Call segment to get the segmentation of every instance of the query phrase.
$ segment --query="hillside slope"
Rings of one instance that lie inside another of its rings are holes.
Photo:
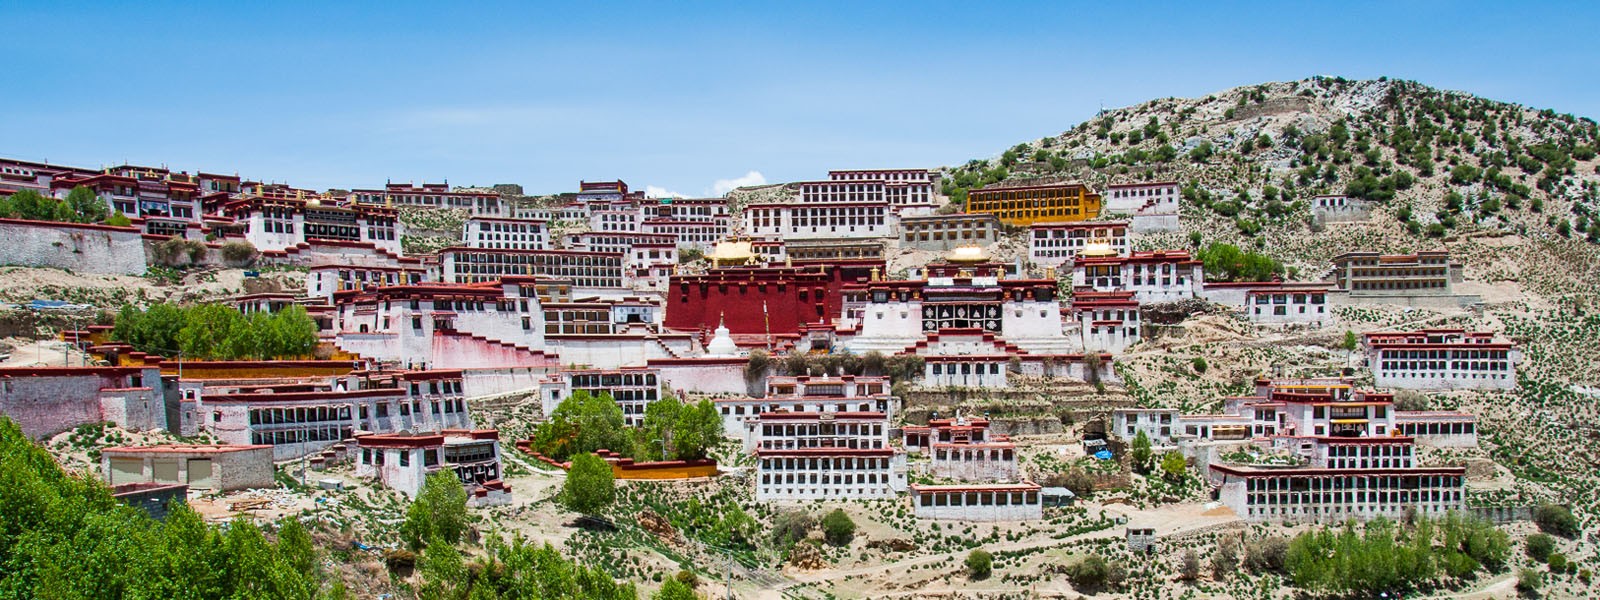
[[[1257,250],[1282,261],[1296,280],[1324,279],[1333,256],[1356,249],[1392,252],[1447,249],[1466,266],[1460,292],[1482,296],[1483,305],[1461,312],[1353,307],[1336,311],[1336,324],[1317,331],[1214,336],[1219,317],[1190,318],[1177,335],[1147,342],[1119,360],[1119,369],[1141,403],[1204,411],[1260,374],[1334,375],[1352,359],[1337,347],[1343,332],[1397,327],[1456,326],[1496,331],[1518,342],[1525,353],[1517,391],[1502,393],[1458,391],[1430,395],[1434,408],[1458,408],[1480,415],[1481,449],[1432,459],[1451,462],[1492,460],[1507,476],[1474,483],[1472,503],[1571,502],[1589,530],[1600,523],[1599,439],[1600,335],[1600,183],[1600,130],[1594,120],[1438,90],[1408,81],[1315,79],[1236,88],[1197,99],[1165,98],[1104,113],[1063,133],[1019,144],[998,156],[947,169],[946,195],[961,203],[970,188],[1077,180],[1102,190],[1107,184],[1170,180],[1183,184],[1182,232],[1146,237],[1140,248],[1189,248],[1218,240]],[[1326,224],[1313,219],[1308,202],[1323,194],[1344,194],[1375,203],[1369,221]],[[1201,374],[1187,368],[1196,356],[1213,366]]]

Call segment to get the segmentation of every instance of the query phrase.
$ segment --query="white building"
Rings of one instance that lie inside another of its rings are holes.
[[[820,413],[869,412],[884,413],[892,418],[898,411],[897,399],[890,395],[888,377],[844,376],[832,377],[794,377],[774,376],[767,379],[765,396],[758,398],[717,398],[713,401],[723,419],[725,435],[744,441],[746,449],[754,449],[759,439],[757,425],[761,414],[780,412],[799,413]]]
[[[1508,390],[1517,387],[1515,367],[1522,355],[1514,343],[1496,340],[1491,332],[1469,332],[1459,329],[1426,329],[1412,332],[1370,332],[1363,335],[1363,346],[1368,367],[1373,371],[1375,385],[1403,389],[1441,390],[1460,389],[1489,389]]]
[[[360,453],[355,470],[355,476],[373,479],[414,499],[420,491],[428,474],[449,468],[468,489],[469,502],[476,505],[509,503],[511,490],[502,481],[501,456],[497,431],[452,429],[430,434],[373,434],[357,436],[356,440]]]
[[[462,245],[473,248],[504,249],[542,250],[549,248],[549,236],[546,221],[478,217],[469,219],[465,222]]]
[[[1128,223],[1124,221],[1090,221],[1082,222],[1035,224],[1029,227],[1028,239],[1029,245],[1029,260],[1035,264],[1047,266],[1056,266],[1072,262],[1082,254],[1127,256],[1130,250],[1128,239]]]
[[[1177,213],[1181,192],[1178,182],[1172,181],[1108,185],[1103,194],[1103,213],[1110,214],[1131,215],[1143,213]]]
[[[447,183],[415,185],[388,183],[383,190],[369,189],[353,189],[348,198],[350,202],[389,207],[400,205],[433,208],[445,208],[465,210],[474,216],[504,216],[504,207],[499,194],[491,191],[452,191]]]
[[[661,397],[662,382],[656,369],[639,367],[615,369],[564,370],[546,377],[540,388],[542,414],[547,416],[553,413],[562,401],[580,390],[594,396],[606,395],[611,397],[622,411],[627,426],[638,426],[643,423],[645,413],[649,405]]]
[[[1081,291],[1074,294],[1071,301],[1070,312],[1078,325],[1082,347],[1087,351],[1097,351],[1119,353],[1142,340],[1139,305],[1133,291],[1105,292]]]
[[[1088,288],[1097,291],[1133,291],[1140,303],[1175,301],[1198,297],[1204,280],[1202,264],[1185,251],[1165,250],[1166,251],[1134,252],[1127,256],[1080,256],[1075,261],[1073,284],[1076,289]]]
[[[1280,282],[1265,284],[1246,290],[1244,311],[1247,318],[1256,325],[1300,325],[1320,327],[1332,320],[1329,310],[1328,294],[1332,291],[1332,285],[1324,283],[1288,283]]]
[[[769,411],[758,417],[757,476],[756,500],[761,502],[815,500],[852,500],[889,498],[906,489],[904,455],[889,444],[888,435],[891,425],[887,413],[871,412],[784,413]]]
[[[781,239],[848,238],[884,238],[894,236],[894,216],[886,202],[760,204],[747,206],[744,211],[744,231],[751,236]]]
[[[223,212],[245,227],[245,237],[258,251],[269,252],[296,249],[314,241],[329,243],[365,243],[396,255],[401,253],[400,240],[405,233],[394,209],[373,205],[354,204],[342,206],[315,198],[272,198],[252,196],[228,201],[223,206]]]
[[[910,486],[911,498],[916,518],[923,519],[974,521],[982,522],[1036,520],[1044,518],[1039,485],[1028,482],[1007,484],[930,485],[914,484]]]
[[[1310,206],[1313,218],[1318,218],[1326,222],[1354,222],[1368,220],[1371,208],[1371,203],[1365,200],[1339,195],[1314,196],[1310,202]]]

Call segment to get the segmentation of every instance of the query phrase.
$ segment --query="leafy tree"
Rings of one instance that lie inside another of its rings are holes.
[[[601,449],[625,451],[633,446],[625,428],[625,423],[621,410],[609,394],[593,395],[584,390],[578,390],[559,404],[547,421],[536,428],[534,437],[535,447],[542,453],[556,460],[566,460],[577,454],[591,453]]]
[[[31,442],[8,417],[0,416],[0,492],[0,558],[5,566],[0,581],[0,598],[314,598],[322,587],[317,555],[304,528],[292,518],[281,523],[275,544],[252,521],[241,519],[229,524],[225,532],[203,522],[193,510],[183,504],[174,505],[165,522],[153,522],[144,511],[118,503],[98,479],[64,473],[48,452]]]
[[[1268,281],[1285,272],[1282,264],[1271,258],[1255,252],[1245,252],[1230,244],[1211,242],[1199,254],[1207,279],[1213,281]]]
[[[673,428],[674,448],[678,460],[698,460],[706,458],[710,449],[723,439],[724,429],[722,420],[714,405],[710,400],[703,399],[696,404],[684,407],[679,413]]]
[[[1143,430],[1139,430],[1131,443],[1130,458],[1134,469],[1142,473],[1150,471],[1151,461],[1153,457],[1152,445],[1150,440]]]
[[[1193,371],[1198,374],[1204,374],[1208,369],[1208,364],[1203,357],[1196,356],[1191,359],[1191,366]]]
[[[128,227],[132,225],[131,221],[127,216],[120,212],[115,212],[105,219],[105,225],[124,227]]]
[[[977,549],[970,552],[965,561],[965,565],[969,573],[969,577],[975,580],[980,580],[988,578],[992,571],[992,555],[988,552],[981,549]]]
[[[633,457],[636,461],[667,460],[674,455],[674,431],[684,406],[675,396],[667,395],[647,405],[644,418],[641,424],[633,430],[635,438]]]
[[[1187,471],[1187,462],[1181,454],[1176,452],[1168,452],[1163,455],[1160,467],[1164,476],[1169,480],[1174,481],[1178,481],[1182,480]]]
[[[78,222],[94,223],[104,221],[108,216],[109,208],[106,202],[96,195],[94,191],[84,186],[77,186],[70,191],[65,200],[66,204],[76,215]]]
[[[452,470],[444,469],[429,474],[417,496],[407,511],[405,519],[400,528],[401,537],[413,551],[421,549],[425,544],[437,539],[452,545],[460,541],[467,528],[467,496],[464,486]]]
[[[75,212],[63,201],[41,195],[35,191],[25,189],[16,192],[7,198],[0,198],[0,218],[11,218],[44,221],[72,222],[77,220]]]
[[[825,539],[831,544],[838,546],[847,545],[853,539],[856,528],[854,521],[841,509],[834,509],[823,518],[822,525]]]
[[[562,488],[557,498],[560,503],[568,509],[586,516],[597,515],[615,500],[615,484],[613,471],[609,464],[594,454],[584,453],[574,457]]]
[[[667,579],[662,586],[652,597],[653,600],[698,600],[698,597],[690,586],[675,579]]]

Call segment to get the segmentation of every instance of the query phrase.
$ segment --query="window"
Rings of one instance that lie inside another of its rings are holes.
[[[408,467],[410,464],[410,454],[411,454],[409,450],[402,450],[399,454],[399,466],[404,467]]]

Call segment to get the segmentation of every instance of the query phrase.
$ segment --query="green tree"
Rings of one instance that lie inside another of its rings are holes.
[[[652,600],[698,600],[698,596],[695,593],[688,585],[674,578],[665,580],[663,585],[656,593],[652,595]]]
[[[109,212],[109,208],[106,202],[96,195],[94,191],[84,186],[77,186],[72,189],[67,196],[65,201],[75,214],[77,222],[96,223],[106,220]]]
[[[992,569],[992,555],[988,552],[981,549],[977,549],[970,552],[965,560],[965,564],[970,578],[976,580],[986,579],[991,575]]]
[[[857,524],[841,509],[834,509],[825,516],[822,522],[824,537],[830,544],[841,546],[849,544],[854,536]]]
[[[593,395],[584,390],[579,390],[560,402],[547,421],[536,428],[534,437],[535,447],[542,453],[556,460],[566,460],[577,454],[590,453],[603,449],[625,452],[634,445],[629,437],[621,410],[609,394]]]
[[[560,503],[569,510],[587,516],[596,516],[615,501],[615,488],[614,475],[610,465],[594,454],[584,453],[574,457],[562,488],[557,498]]]
[[[677,425],[683,405],[676,397],[667,395],[647,405],[644,418],[640,426],[634,429],[635,440],[633,458],[638,461],[667,460],[675,455],[674,439],[674,429]]]
[[[698,460],[706,458],[710,449],[723,439],[724,429],[722,420],[712,401],[704,399],[694,405],[686,406],[680,411],[673,429],[674,446],[676,457],[680,460]]]
[[[408,509],[400,530],[401,537],[413,551],[419,550],[427,543],[436,539],[452,545],[459,543],[468,527],[466,506],[467,496],[465,489],[453,470],[443,469],[429,474],[417,496]]]
[[[1187,472],[1187,461],[1180,453],[1174,452],[1168,452],[1163,455],[1161,463],[1161,469],[1165,478],[1172,481],[1181,481]]]
[[[1130,457],[1133,469],[1143,473],[1150,471],[1153,455],[1152,442],[1141,428],[1136,434],[1131,444]]]

